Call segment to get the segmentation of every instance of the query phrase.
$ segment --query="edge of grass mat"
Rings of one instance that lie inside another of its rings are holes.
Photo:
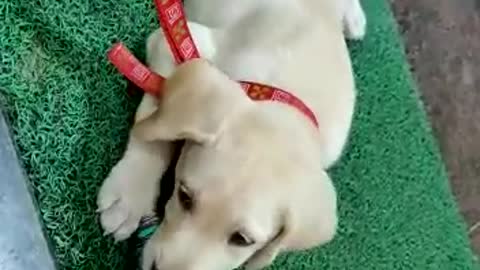
[[[146,36],[158,26],[153,2],[146,0],[95,0],[85,1],[63,0],[18,1],[0,0],[0,103],[4,105],[19,151],[19,156],[31,181],[42,219],[53,246],[60,269],[85,270],[124,269],[127,243],[114,244],[111,238],[103,237],[95,212],[95,198],[101,183],[123,152],[134,112],[139,100],[139,93],[129,94],[126,90],[128,83],[107,61],[106,52],[113,42],[122,40],[136,55],[143,56]],[[338,235],[332,243],[310,251],[282,255],[271,268],[288,270],[403,269],[469,270],[478,268],[468,242],[465,226],[452,196],[442,160],[410,73],[393,17],[386,0],[364,0],[363,4],[370,23],[365,41],[349,43],[358,87],[358,101],[350,141],[342,160],[331,172],[338,192],[340,221]]]

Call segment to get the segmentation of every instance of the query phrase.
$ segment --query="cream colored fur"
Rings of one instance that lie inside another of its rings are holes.
[[[159,101],[146,94],[138,110],[126,152],[105,181],[97,198],[102,227],[117,240],[124,240],[137,228],[140,217],[152,211],[158,194],[159,180],[172,158],[172,140],[186,139],[176,170],[176,191],[167,204],[165,220],[144,249],[143,268],[149,270],[153,265],[160,270],[227,270],[243,265],[254,270],[269,265],[280,251],[305,249],[328,243],[334,236],[337,224],[336,196],[334,187],[326,171],[340,156],[348,135],[355,102],[354,82],[345,37],[360,39],[365,33],[365,17],[358,0],[187,0],[186,5],[191,31],[202,54],[207,60],[195,60],[175,68],[160,30],[155,32],[147,40],[147,61],[155,71],[167,77],[164,96]],[[319,129],[315,128],[308,118],[290,106],[274,102],[254,102],[248,99],[234,79],[257,81],[287,89],[299,97],[314,111],[319,123]],[[182,208],[178,198],[181,182],[193,196],[193,207],[190,212]],[[237,231],[255,243],[242,248],[229,243],[229,239]]]

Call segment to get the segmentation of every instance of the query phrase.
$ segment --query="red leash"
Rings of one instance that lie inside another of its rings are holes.
[[[200,56],[189,30],[186,19],[181,0],[154,0],[158,13],[159,20],[164,33],[172,52],[176,64],[182,63]],[[160,96],[165,78],[155,73],[144,65],[124,46],[120,43],[116,43],[108,53],[108,58],[113,65],[126,77],[146,92],[153,95]],[[275,101],[289,105],[297,109],[308,118],[318,129],[318,122],[312,110],[302,101],[292,94],[284,90],[270,86],[253,82],[243,81],[239,82],[246,93],[252,100],[261,101]]]
[[[163,83],[166,79],[154,72],[144,65],[121,43],[117,43],[109,50],[108,54],[108,58],[110,61],[119,71],[122,74],[135,84],[146,92],[152,95],[156,96],[161,94],[161,90],[163,87]]]
[[[200,58],[199,53],[194,43],[187,24],[186,18],[181,0],[154,0],[158,15],[159,20],[165,36],[171,49],[176,64],[179,64],[191,59]]]

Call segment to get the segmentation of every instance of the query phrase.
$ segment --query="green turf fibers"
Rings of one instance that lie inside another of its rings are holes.
[[[114,244],[110,239],[103,237],[95,215],[95,197],[100,184],[123,150],[138,98],[129,96],[126,90],[127,82],[106,62],[105,52],[114,41],[122,40],[139,55],[143,55],[145,38],[157,25],[153,3],[149,0],[0,0],[0,101],[9,116],[22,161],[34,186],[43,219],[62,269],[94,270],[119,269],[124,263],[125,244]],[[391,269],[477,269],[466,236],[465,229],[452,198],[443,165],[417,94],[414,89],[393,19],[386,2],[379,0],[364,0],[364,6],[368,14],[369,26],[367,40],[350,44],[358,86],[358,104],[350,142],[343,159],[331,172],[339,193],[340,225],[338,237],[328,246],[308,252],[301,252],[280,257],[272,269],[311,270],[350,269],[354,270]]]

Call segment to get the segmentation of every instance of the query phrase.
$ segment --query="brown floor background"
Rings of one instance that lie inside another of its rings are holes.
[[[443,155],[448,170],[452,188],[469,228],[469,233],[475,253],[480,256],[480,94],[480,0],[390,0],[401,31],[404,37],[407,54],[412,67],[413,74],[417,82]]]

